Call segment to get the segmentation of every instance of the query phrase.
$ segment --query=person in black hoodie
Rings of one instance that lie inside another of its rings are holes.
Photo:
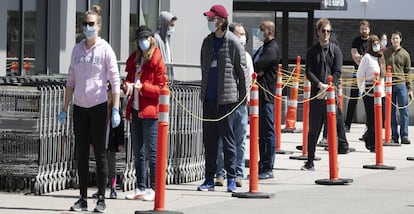
[[[105,143],[107,151],[108,167],[108,181],[111,181],[110,185],[111,189],[110,193],[109,198],[113,199],[117,199],[116,186],[117,182],[116,169],[116,153],[123,151],[124,143],[124,121],[121,119],[120,125],[112,129],[111,122],[109,118],[111,118],[112,111],[111,110],[113,106],[112,101],[111,86],[109,82],[107,83],[108,101],[107,106],[108,106],[108,123],[106,135],[105,140],[106,138],[106,143]],[[92,195],[93,198],[99,198],[99,193],[97,192]],[[122,113],[120,112],[120,113],[122,117]]]
[[[260,157],[259,166],[259,179],[266,179],[273,178],[273,168],[275,156],[275,152],[276,138],[274,128],[274,97],[272,96],[276,91],[277,71],[280,58],[280,50],[275,38],[275,24],[271,21],[263,21],[260,26],[260,30],[258,33],[258,38],[265,43],[256,51],[253,58],[254,70],[257,74],[257,82],[265,89],[259,88],[259,153]]]
[[[313,45],[306,53],[306,74],[307,78],[311,83],[311,97],[319,96],[315,99],[311,99],[310,103],[309,124],[311,124],[308,135],[308,159],[304,166],[300,169],[305,170],[314,170],[314,163],[315,147],[323,124],[326,119],[326,104],[325,100],[326,90],[329,87],[327,77],[332,74],[333,79],[333,84],[338,87],[342,71],[341,72],[343,60],[342,53],[339,47],[332,42],[330,42],[330,36],[332,29],[329,19],[323,18],[316,22],[316,31],[318,38],[318,42]],[[336,112],[338,144],[338,153],[343,154],[348,153],[348,143],[345,135],[344,124],[340,108],[336,104]]]

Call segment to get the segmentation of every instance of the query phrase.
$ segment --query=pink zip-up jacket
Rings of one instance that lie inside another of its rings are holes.
[[[86,50],[85,43],[85,39],[76,44],[72,51],[71,62],[68,73],[66,86],[74,89],[74,104],[81,107],[88,108],[98,105],[107,101],[106,82],[109,80],[112,86],[112,93],[120,93],[120,76],[115,53],[109,44],[103,39],[99,37],[95,45],[88,50]]]

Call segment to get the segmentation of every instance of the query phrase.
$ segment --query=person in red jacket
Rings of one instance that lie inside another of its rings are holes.
[[[154,200],[156,159],[157,137],[157,129],[159,98],[160,92],[163,87],[167,87],[166,67],[159,49],[155,44],[154,34],[151,29],[144,25],[136,29],[136,38],[137,46],[136,51],[131,54],[126,63],[126,68],[127,76],[123,86],[123,89],[128,99],[128,103],[126,107],[126,119],[130,121],[131,138],[131,142],[135,159],[134,163],[136,171],[137,187],[132,194],[126,196],[126,199],[141,199],[149,201]],[[147,167],[146,160],[148,160],[150,184],[150,188],[146,189],[146,177]]]

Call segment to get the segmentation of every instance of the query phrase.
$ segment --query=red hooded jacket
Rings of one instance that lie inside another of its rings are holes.
[[[151,60],[143,63],[140,73],[140,79],[142,86],[139,92],[138,113],[138,118],[158,118],[159,108],[158,110],[160,92],[163,87],[167,87],[166,67],[162,58],[161,52],[158,47],[155,47]],[[136,52],[133,52],[129,57],[126,63],[126,68],[127,76],[125,82],[128,83],[134,83],[135,81],[136,65],[135,60],[136,56]],[[128,101],[126,108],[126,119],[131,120],[131,114],[134,95],[131,95]],[[125,87],[123,92],[126,92]]]

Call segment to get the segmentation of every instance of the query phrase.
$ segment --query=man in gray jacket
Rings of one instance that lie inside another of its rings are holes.
[[[177,20],[177,17],[166,11],[162,11],[159,16],[158,23],[158,28],[154,35],[155,40],[156,44],[159,48],[162,54],[163,59],[165,63],[170,63],[172,62],[172,58],[170,46],[170,38],[173,33],[175,29],[175,25]],[[174,76],[173,67],[171,66],[167,66],[167,70],[168,80],[171,82],[175,81],[174,80]]]
[[[203,103],[203,118],[210,121],[203,121],[203,142],[205,150],[205,181],[198,188],[199,191],[214,191],[214,177],[217,167],[216,163],[219,137],[223,142],[224,160],[224,165],[227,172],[227,192],[234,192],[236,189],[236,153],[237,155],[234,129],[234,125],[236,117],[235,110],[246,95],[249,82],[249,75],[246,64],[245,52],[237,36],[227,30],[228,22],[228,14],[225,8],[221,5],[214,5],[210,10],[204,13],[208,21],[208,27],[211,32],[203,41],[201,52],[201,61],[202,81],[200,98]]]

